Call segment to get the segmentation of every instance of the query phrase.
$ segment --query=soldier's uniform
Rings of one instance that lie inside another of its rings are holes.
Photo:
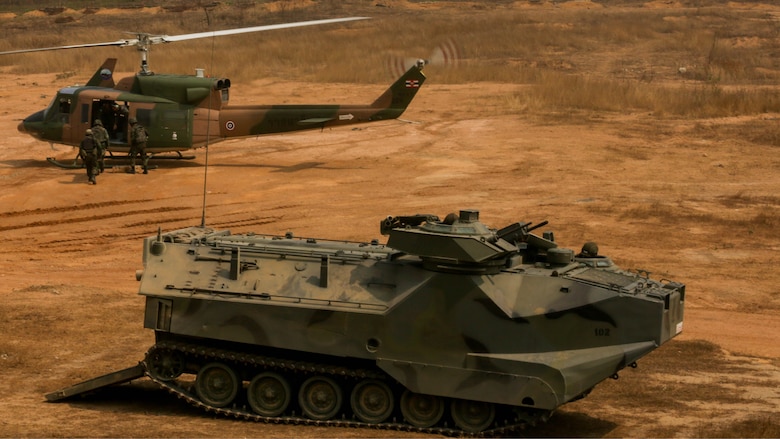
[[[122,143],[126,143],[127,137],[127,129],[129,109],[123,105],[121,106],[115,103],[113,107],[114,114],[113,114],[115,126],[115,134],[117,139]]]
[[[97,143],[93,137],[92,129],[86,129],[85,138],[81,141],[79,154],[84,161],[89,182],[94,185],[96,184],[97,162],[97,158],[98,148]]]
[[[93,138],[98,145],[97,160],[98,173],[104,172],[104,161],[105,153],[108,147],[109,141],[109,136],[108,131],[104,128],[101,119],[95,119],[92,129]]]
[[[130,148],[131,164],[131,173],[135,173],[136,155],[140,155],[142,160],[143,172],[144,174],[148,174],[148,156],[145,151],[147,141],[148,137],[148,133],[144,127],[140,124],[139,124],[135,118],[130,118],[129,121],[131,128],[131,144]]]

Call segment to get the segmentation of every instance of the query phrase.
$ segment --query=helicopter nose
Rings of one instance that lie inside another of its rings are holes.
[[[44,126],[43,127],[44,119],[44,110],[34,113],[22,120],[17,127],[19,132],[28,134],[39,139],[42,135]]]

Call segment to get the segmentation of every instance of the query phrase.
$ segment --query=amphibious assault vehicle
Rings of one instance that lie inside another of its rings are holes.
[[[495,230],[480,222],[478,211],[464,210],[441,219],[434,215],[393,216],[380,220],[381,233],[389,236],[387,243],[337,241],[286,236],[236,235],[203,227],[193,227],[147,238],[144,245],[144,269],[136,274],[146,303],[144,326],[155,331],[156,341],[139,365],[47,395],[51,401],[144,376],[202,409],[235,417],[268,422],[381,427],[456,435],[500,434],[547,418],[558,406],[585,396],[594,388],[682,331],[685,287],[681,282],[651,280],[647,272],[632,273],[620,269],[608,258],[598,254],[596,243],[586,243],[580,253],[557,246],[552,232],[532,233],[547,224],[517,223]]]

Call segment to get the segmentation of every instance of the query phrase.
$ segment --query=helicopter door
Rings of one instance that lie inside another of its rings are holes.
[[[73,138],[71,127],[71,118],[72,94],[65,94],[61,92],[57,98],[56,106],[52,109],[54,110],[51,114],[47,116],[47,120],[51,120],[57,124],[62,124],[61,129],[61,138],[66,141],[69,140],[77,142],[80,141],[80,138]]]
[[[70,138],[74,144],[79,144],[85,135],[87,129],[91,128],[91,120],[90,118],[93,111],[92,109],[93,103],[92,98],[87,101],[83,100],[79,100],[78,105],[70,118],[70,124],[66,124],[70,130]],[[63,135],[65,135],[65,127],[63,127]]]
[[[80,103],[80,116],[78,127],[78,129],[73,129],[73,126],[71,126],[71,133],[73,137],[74,142],[79,142],[84,136],[87,129],[91,127],[90,120],[90,104],[86,103]]]
[[[169,104],[158,104],[152,109],[137,108],[135,115],[139,123],[146,128],[149,134],[148,145],[151,148],[159,148],[165,150],[180,150],[189,148],[191,140],[190,127],[192,124],[192,109]]]
[[[119,144],[126,143],[127,135],[126,131],[127,119],[127,109],[126,104],[118,101],[102,99],[95,99],[92,103],[92,114],[90,119],[90,125],[94,125],[95,120],[100,120],[103,127],[107,130],[110,144]]]

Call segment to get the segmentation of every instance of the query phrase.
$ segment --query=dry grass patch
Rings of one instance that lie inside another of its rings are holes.
[[[696,435],[698,437],[731,438],[775,438],[780,437],[780,424],[775,418],[768,416],[754,416],[749,419],[733,422],[724,426],[711,423],[707,423],[700,426]]]
[[[633,205],[613,213],[618,215],[623,221],[639,220],[656,223],[666,227],[697,224],[709,224],[711,229],[715,231],[721,230],[726,231],[741,230],[753,235],[772,237],[780,225],[780,210],[777,206],[763,205],[757,210],[745,212],[724,211],[718,214],[697,212],[684,205],[654,202],[649,204]],[[726,201],[727,204],[735,201]]]
[[[773,410],[773,403],[756,399],[743,389],[775,384],[771,376],[758,376],[750,358],[730,358],[720,347],[707,341],[674,339],[639,361],[637,370],[627,369],[621,372],[619,380],[607,380],[597,386],[589,397],[564,407],[549,423],[556,424],[560,421],[576,424],[557,427],[543,427],[532,432],[541,436],[570,436],[574,430],[579,437],[610,437],[614,426],[599,420],[600,416],[615,419],[602,413],[613,413],[611,408],[604,408],[605,404],[630,417],[629,425],[643,424],[638,429],[640,437],[773,437],[780,424],[766,414]],[[731,406],[752,405],[760,412],[748,419],[731,417]],[[620,433],[634,437],[630,429]],[[589,413],[593,418],[580,414]]]
[[[372,16],[366,21],[179,42],[174,49],[166,45],[154,46],[149,60],[154,71],[190,75],[197,66],[216,76],[227,76],[236,84],[266,76],[318,82],[361,83],[386,83],[391,75],[387,62],[403,58],[429,58],[443,42],[454,41],[460,56],[456,68],[433,64],[425,68],[432,84],[476,84],[490,82],[528,85],[494,98],[493,113],[523,114],[543,123],[588,123],[604,113],[645,113],[657,119],[703,119],[780,113],[780,59],[774,55],[780,50],[779,31],[774,21],[760,10],[720,7],[718,2],[708,2],[708,7],[655,9],[642,7],[587,9],[562,9],[551,15],[543,8],[512,8],[509,2],[480,9],[457,2],[435,2],[437,7],[411,10],[389,7],[381,8],[361,2],[317,2],[291,1],[202,4],[144,2],[145,6],[164,5],[153,15],[146,9],[127,9],[118,14],[83,13],[81,9],[69,9],[67,15],[74,20],[55,22],[57,15],[27,15],[5,20],[0,30],[0,50],[108,41],[131,37],[124,30],[173,35],[239,27],[350,15]],[[119,57],[119,70],[136,70],[139,58],[133,48],[91,48],[0,57],[0,64],[16,74],[74,72],[86,78],[105,57]],[[758,144],[780,146],[780,124],[769,118],[762,121],[746,121],[742,126],[716,128],[711,135],[734,135]],[[57,31],[43,34],[30,29],[51,28]],[[73,1],[73,8],[85,7]]]
[[[734,123],[723,123],[703,121],[698,123],[693,127],[692,131],[695,136],[704,139],[716,139],[731,138],[742,141],[746,140],[754,144],[780,147],[780,123],[778,123],[779,118],[776,114],[756,118],[746,121]],[[778,96],[775,92],[770,91],[764,100],[764,104],[770,104],[774,105]],[[765,112],[759,107],[755,113],[760,114]],[[757,98],[755,102],[760,102]]]
[[[665,410],[687,410],[690,403],[716,401],[735,404],[754,402],[733,388],[733,383],[709,381],[705,384],[697,381],[676,376],[675,370],[685,376],[704,376],[700,374],[744,374],[748,370],[738,362],[730,361],[718,346],[706,341],[700,340],[684,341],[674,340],[641,360],[636,371],[629,369],[622,372],[619,379],[615,381],[609,380],[599,384],[596,391],[609,395],[616,406],[632,408],[643,408],[654,407]]]

